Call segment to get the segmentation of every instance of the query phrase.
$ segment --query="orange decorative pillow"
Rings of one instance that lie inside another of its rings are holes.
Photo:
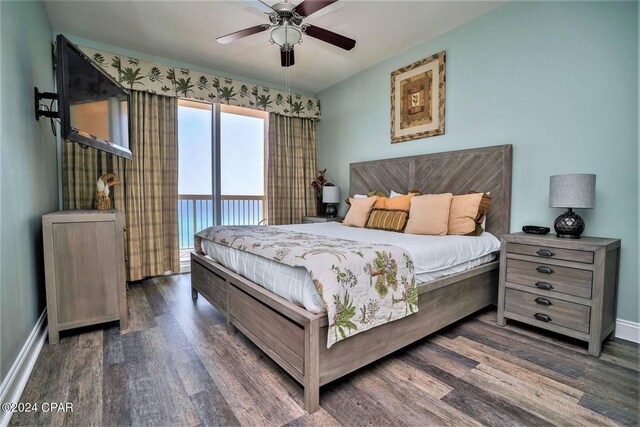
[[[411,193],[406,195],[398,196],[391,198],[386,198],[385,203],[385,208],[395,210],[402,210],[409,211],[411,204],[411,200],[415,195]]]
[[[449,217],[448,234],[457,235],[478,236],[484,231],[482,224],[491,202],[491,196],[485,193],[471,193],[464,195],[457,195],[452,198],[451,207]]]
[[[370,212],[377,199],[376,195],[368,198],[357,198],[359,199],[351,198],[349,199],[350,207],[344,220],[343,219],[343,224],[348,226],[361,227],[365,226]]]
[[[378,196],[378,197],[373,207],[375,209],[384,209],[386,205],[386,200],[389,199],[385,196]]]
[[[444,193],[442,194],[431,194],[419,196],[414,196],[411,201],[409,220],[405,229],[405,233],[428,235],[438,235],[443,236],[447,234],[451,201],[453,197],[453,193]]]
[[[406,226],[410,212],[403,210],[374,209],[373,208],[370,213],[365,228],[389,231],[403,232]]]
[[[383,209],[404,210],[408,211],[410,208],[410,200],[415,194],[410,193],[410,194],[392,197],[379,197],[374,205],[374,209]]]

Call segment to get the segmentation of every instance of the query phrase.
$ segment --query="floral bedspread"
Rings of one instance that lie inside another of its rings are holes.
[[[310,274],[314,284],[326,306],[329,323],[327,348],[345,338],[414,313],[418,311],[418,293],[415,280],[413,262],[409,253],[401,247],[390,245],[376,245],[285,230],[267,226],[218,226],[208,228],[196,234],[196,249],[201,251],[200,238],[270,259],[294,267],[304,267]]]

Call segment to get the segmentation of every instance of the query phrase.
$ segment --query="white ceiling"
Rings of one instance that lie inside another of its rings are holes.
[[[54,31],[147,53],[264,81],[284,85],[286,77],[285,69],[281,67],[278,48],[270,44],[268,31],[225,45],[215,43],[217,37],[252,26],[267,22],[267,16],[243,1],[196,1],[182,0],[166,1],[44,0]],[[340,0],[310,16],[305,21],[357,40],[354,50],[346,51],[307,36],[295,52],[295,64],[290,70],[290,87],[316,93],[396,54],[465,23],[504,3],[496,1],[374,1]],[[276,0],[265,0],[269,4],[275,4]],[[297,5],[302,0],[293,0]]]

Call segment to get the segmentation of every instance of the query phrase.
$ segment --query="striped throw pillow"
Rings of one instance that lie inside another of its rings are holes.
[[[405,210],[383,209],[377,209],[373,208],[370,213],[365,227],[371,229],[383,230],[388,231],[403,232],[407,224],[409,216],[409,212]]]

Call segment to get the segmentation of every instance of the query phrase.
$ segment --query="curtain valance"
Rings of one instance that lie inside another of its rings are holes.
[[[295,94],[255,84],[187,69],[174,67],[142,60],[124,55],[120,55],[81,46],[80,49],[97,63],[112,77],[130,89],[168,96],[192,99],[213,103],[221,103],[275,113],[285,116],[307,118],[317,120],[321,119],[320,104],[318,99]]]

